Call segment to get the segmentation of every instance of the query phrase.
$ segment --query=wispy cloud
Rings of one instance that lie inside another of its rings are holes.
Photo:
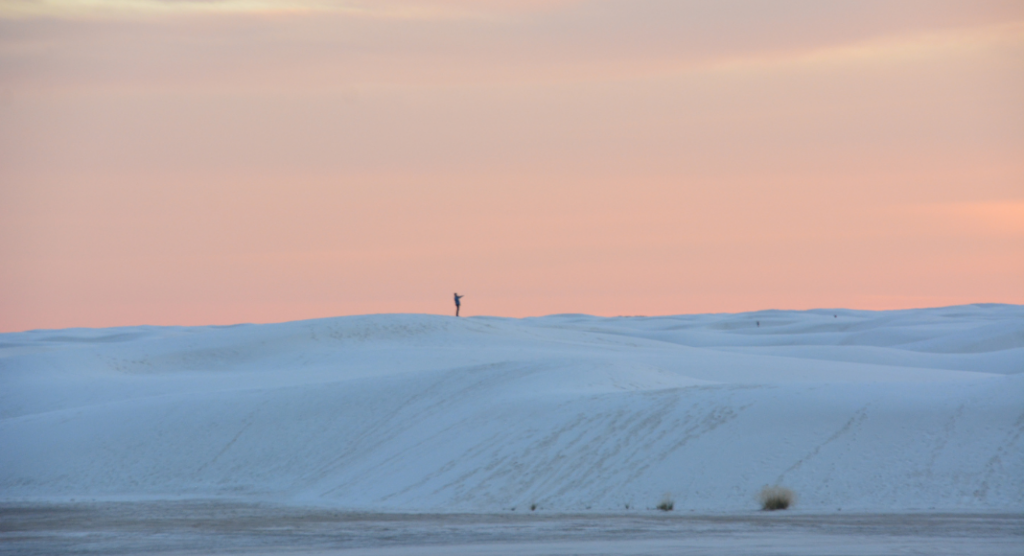
[[[1001,45],[1019,45],[1024,39],[1024,20],[974,27],[949,29],[875,38],[852,43],[807,50],[791,57],[790,61],[805,65],[813,65],[837,61],[852,62],[862,61],[869,62],[879,62],[892,61],[923,56],[933,56],[937,52],[945,52],[951,50],[967,51]]]
[[[570,0],[529,0],[517,2],[510,0],[444,0],[422,1],[397,0],[137,0],[8,0],[0,4],[0,18],[24,18],[41,17],[78,18],[150,16],[200,14],[229,14],[328,13],[367,17],[405,19],[453,19],[486,17],[508,12],[549,8],[574,2]]]

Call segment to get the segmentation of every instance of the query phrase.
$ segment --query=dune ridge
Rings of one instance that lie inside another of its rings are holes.
[[[521,319],[419,315],[368,315],[262,325],[43,330],[0,335],[0,500],[226,498],[380,511],[551,511],[634,511],[652,508],[669,492],[676,511],[732,512],[758,509],[757,494],[764,485],[784,485],[797,493],[799,509],[829,511],[1024,510],[1024,306],[974,305],[898,311],[813,310],[654,317],[603,317],[563,315]]]

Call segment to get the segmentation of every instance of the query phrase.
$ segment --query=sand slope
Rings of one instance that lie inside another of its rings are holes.
[[[989,305],[886,312],[839,310],[621,318],[562,315],[525,319],[415,315],[372,315],[266,325],[185,328],[155,327],[37,331],[0,335],[0,499],[223,497],[392,511],[498,511],[535,505],[546,510],[619,510],[653,507],[668,492],[679,510],[740,511],[756,508],[755,494],[764,484],[786,484],[799,494],[799,508],[829,510],[1024,510],[1024,306]]]

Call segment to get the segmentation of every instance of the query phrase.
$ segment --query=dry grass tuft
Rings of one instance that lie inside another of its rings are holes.
[[[674,508],[674,502],[672,499],[670,494],[666,493],[663,498],[661,502],[655,507],[662,511],[672,511]]]
[[[761,504],[763,510],[769,511],[782,510],[789,508],[795,501],[795,493],[790,489],[780,486],[765,486],[759,493],[758,498]]]

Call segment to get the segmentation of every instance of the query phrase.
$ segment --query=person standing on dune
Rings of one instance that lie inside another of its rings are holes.
[[[454,300],[456,308],[456,312],[455,316],[459,318],[459,312],[461,304],[460,301],[463,296],[458,295],[460,294],[455,293],[454,296]]]

